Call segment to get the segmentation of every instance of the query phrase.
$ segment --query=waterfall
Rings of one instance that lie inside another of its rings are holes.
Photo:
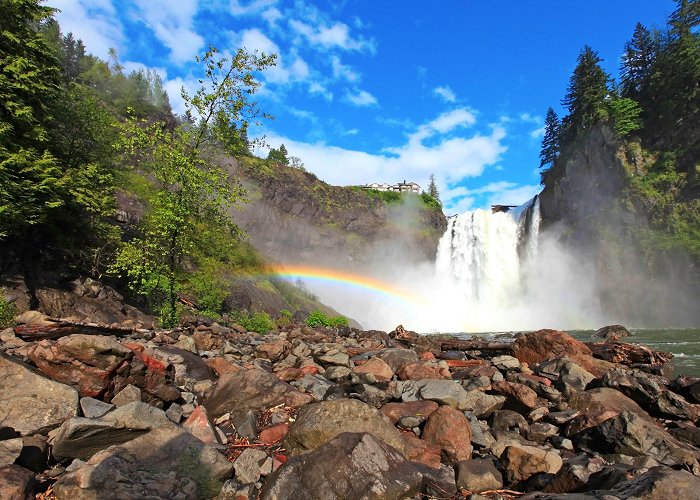
[[[480,209],[451,217],[448,222],[448,228],[439,242],[436,263],[436,271],[439,276],[447,276],[456,282],[457,287],[470,303],[489,309],[506,306],[522,294],[524,285],[523,277],[526,271],[528,262],[537,254],[540,217],[538,196],[523,205],[508,212],[495,212]]]

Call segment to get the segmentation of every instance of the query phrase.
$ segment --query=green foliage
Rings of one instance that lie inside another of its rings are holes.
[[[293,315],[290,310],[283,309],[285,310],[281,310],[279,315],[275,322],[277,327],[281,328],[289,326],[292,324]]]
[[[387,204],[398,204],[403,202],[403,198],[401,193],[397,191],[381,191],[373,189],[367,189],[361,188],[369,197],[380,200]]]
[[[268,333],[276,327],[276,323],[272,319],[269,314],[263,311],[256,311],[251,313],[245,310],[243,311],[236,311],[230,315],[231,320],[247,329],[245,330],[263,334]]]
[[[0,329],[8,328],[14,326],[14,318],[17,313],[17,309],[15,303],[9,303],[6,298],[4,294],[0,290]]]
[[[429,179],[428,195],[436,201],[441,205],[439,194],[439,191],[436,184],[435,176],[431,172]]]
[[[441,209],[442,205],[439,199],[426,192],[422,192],[420,195],[422,202],[428,207],[435,209]]]
[[[653,66],[656,58],[659,47],[659,40],[653,36],[649,30],[640,23],[637,23],[632,39],[626,43],[620,70],[621,78],[622,95],[633,99],[640,102],[646,99],[645,91],[652,73]]]
[[[215,477],[207,464],[203,463],[199,457],[199,453],[193,446],[188,446],[181,453],[178,460],[178,464],[176,469],[179,476],[186,477],[192,480],[196,486],[196,494],[197,498],[212,498],[219,494],[222,488],[221,482]]]
[[[553,166],[559,156],[560,152],[561,122],[552,107],[548,108],[545,120],[545,130],[541,150],[539,155],[540,159],[540,168],[549,167]]]
[[[290,165],[290,161],[286,147],[282,144],[279,149],[271,148],[266,159],[286,166]]]
[[[343,316],[338,316],[332,317],[328,316],[319,310],[314,310],[309,315],[306,322],[307,326],[314,327],[330,327],[335,328],[349,325],[349,322],[347,318]]]
[[[642,122],[640,117],[641,109],[636,101],[632,99],[623,97],[613,97],[608,103],[613,122],[614,129],[618,137],[624,137],[638,130],[642,127]]]
[[[147,173],[154,183],[156,191],[149,200],[150,210],[140,226],[140,234],[121,246],[112,271],[126,278],[135,294],[148,295],[154,285],[166,291],[165,305],[169,313],[164,315],[164,326],[175,326],[178,276],[183,270],[183,263],[195,254],[200,229],[204,226],[212,233],[220,232],[220,237],[236,237],[239,231],[227,214],[227,209],[237,202],[243,195],[240,185],[232,181],[220,167],[207,159],[204,151],[212,139],[216,139],[217,128],[211,124],[215,117],[225,114],[229,122],[243,121],[259,115],[256,104],[249,99],[259,86],[252,76],[252,71],[263,69],[270,61],[240,50],[231,60],[217,56],[217,49],[210,49],[199,61],[203,64],[208,85],[201,87],[192,97],[183,92],[189,118],[200,116],[200,121],[194,126],[182,125],[170,131],[162,122],[148,124],[131,117],[122,126],[121,150],[127,160],[131,160]]]
[[[569,114],[564,120],[564,132],[569,140],[574,138],[576,134],[586,132],[608,116],[606,102],[609,92],[608,83],[610,78],[603,70],[600,65],[601,60],[596,52],[586,45],[578,57],[578,62],[571,77],[566,96],[561,103],[568,108]]]

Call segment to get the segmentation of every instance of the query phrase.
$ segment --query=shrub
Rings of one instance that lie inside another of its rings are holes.
[[[313,327],[336,327],[348,326],[349,322],[347,318],[343,316],[330,317],[317,309],[309,314],[306,322],[308,326]]]
[[[231,319],[245,328],[246,330],[258,333],[265,334],[274,329],[276,325],[269,315],[269,314],[263,311],[258,311],[250,313],[244,310],[235,312],[232,314]]]
[[[14,326],[14,318],[17,313],[17,309],[15,304],[8,302],[4,295],[0,291],[0,329],[8,328]]]

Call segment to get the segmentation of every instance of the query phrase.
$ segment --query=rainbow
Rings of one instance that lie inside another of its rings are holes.
[[[368,291],[411,304],[417,304],[422,302],[421,297],[410,290],[396,286],[374,278],[337,269],[303,265],[286,265],[266,274],[271,278],[310,280],[348,286],[360,290]]]

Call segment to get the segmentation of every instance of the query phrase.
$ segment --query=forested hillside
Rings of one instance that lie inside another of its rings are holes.
[[[631,319],[655,315],[651,303],[669,290],[675,290],[668,298],[679,303],[674,317],[694,315],[700,283],[700,33],[700,3],[692,0],[679,0],[665,28],[649,28],[638,24],[629,42],[625,45],[618,82],[606,74],[595,51],[587,45],[581,52],[562,103],[569,113],[560,120],[552,108],[548,110],[541,157],[543,191],[542,208],[545,225],[563,224],[562,237],[567,244],[595,261],[602,285],[601,298],[614,310],[622,311]]]

